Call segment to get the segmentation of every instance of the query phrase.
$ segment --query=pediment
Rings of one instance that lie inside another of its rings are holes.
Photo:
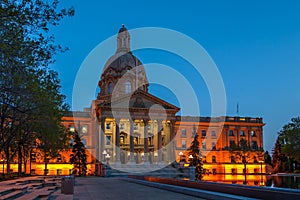
[[[160,106],[167,110],[172,110],[178,112],[180,109],[174,105],[171,104],[151,94],[145,92],[141,90],[139,90],[130,95],[123,96],[119,98],[114,98],[109,102],[104,103],[99,105],[101,107],[111,107],[121,109],[123,108],[128,109],[128,108],[135,109],[148,109],[153,108],[155,109],[154,105],[158,105],[156,107],[160,107]]]

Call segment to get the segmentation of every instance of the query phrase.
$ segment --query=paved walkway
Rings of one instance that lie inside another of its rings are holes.
[[[119,180],[116,178],[110,178],[92,177],[80,178],[76,177],[76,183],[74,196],[74,200],[91,200],[95,199],[108,200],[120,200],[118,199],[127,200],[141,200],[139,199],[148,200],[161,199],[184,200],[199,200],[199,198],[194,197],[182,194],[169,191],[132,183],[125,181]]]

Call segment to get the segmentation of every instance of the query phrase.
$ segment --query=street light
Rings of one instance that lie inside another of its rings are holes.
[[[259,162],[261,166],[261,183],[259,184],[264,185],[263,180],[263,176],[262,165],[264,161],[262,160],[259,161]]]
[[[104,162],[105,160],[105,156],[107,155],[107,151],[105,149],[102,153],[103,157]]]
[[[108,162],[110,158],[110,155],[108,154],[106,154],[105,159],[106,157],[107,165],[109,165],[109,162]]]

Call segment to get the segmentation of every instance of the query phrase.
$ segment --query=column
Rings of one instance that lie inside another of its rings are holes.
[[[175,152],[175,140],[174,142],[175,134],[175,122],[174,120],[170,120],[170,146],[171,144],[170,148],[171,146],[170,151],[170,156],[169,161],[171,162],[175,161],[176,157]]]
[[[158,132],[158,150],[157,148],[158,155],[157,162],[161,162],[162,160],[162,120],[157,120]]]
[[[145,164],[149,164],[149,159],[148,155],[149,151],[148,146],[148,119],[145,119],[143,120],[144,124],[144,162]]]
[[[130,119],[130,162],[131,164],[135,164],[134,155],[134,120],[132,119]]]
[[[117,119],[115,119],[116,125],[116,158],[115,162],[118,163],[120,163],[120,133],[119,129],[120,119],[115,118]]]
[[[105,158],[103,154],[101,153],[104,151],[105,147],[104,137],[105,133],[105,118],[101,118],[101,123],[99,132],[100,134],[100,153],[99,151],[100,157],[102,159],[99,159],[103,161],[101,162],[105,162]]]

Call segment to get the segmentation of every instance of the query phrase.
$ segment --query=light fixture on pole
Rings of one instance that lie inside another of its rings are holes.
[[[263,180],[263,176],[262,165],[264,161],[262,160],[259,161],[259,162],[261,166],[261,171],[260,169],[261,175],[261,180],[260,185],[264,185]]]
[[[110,156],[109,154],[106,154],[105,159],[106,157],[107,165],[109,164],[108,160],[109,162]]]

